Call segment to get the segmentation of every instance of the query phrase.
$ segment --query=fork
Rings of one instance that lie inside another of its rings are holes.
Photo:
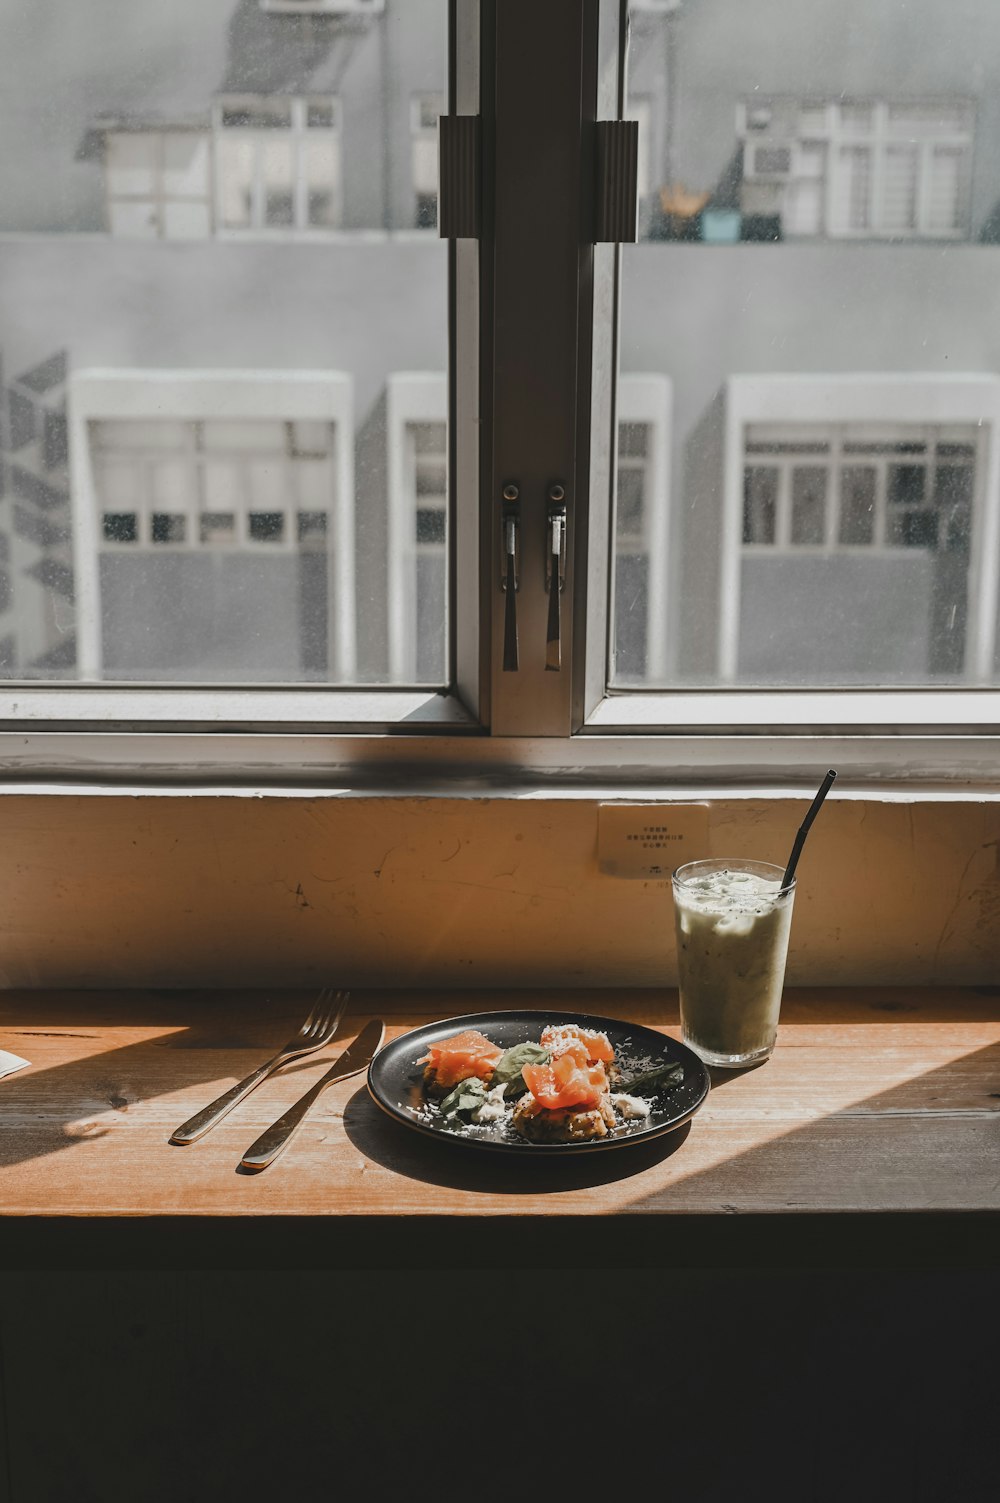
[[[271,1058],[178,1128],[169,1139],[170,1144],[185,1146],[202,1137],[235,1106],[269,1075],[289,1061],[317,1051],[332,1040],[343,1016],[350,993],[325,987],[319,994],[313,1008],[297,1033]]]

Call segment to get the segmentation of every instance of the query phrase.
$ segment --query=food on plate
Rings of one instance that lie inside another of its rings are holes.
[[[546,1025],[540,1037],[541,1045],[550,1050],[554,1058],[572,1050],[582,1044],[586,1047],[588,1061],[614,1062],[614,1050],[605,1032],[580,1027],[575,1024]]]
[[[602,1063],[591,1065],[585,1059],[570,1053],[563,1053],[550,1064],[525,1065],[522,1071],[522,1076],[529,1091],[545,1109],[555,1110],[576,1106],[587,1108],[595,1107],[602,1096],[608,1093],[608,1078]]]
[[[528,1093],[519,1100],[512,1115],[512,1125],[518,1133],[532,1141],[541,1142],[568,1142],[604,1137],[619,1124],[609,1094],[604,1093],[590,1109],[578,1106],[561,1109],[547,1109],[533,1094]]]
[[[430,1094],[444,1097],[457,1083],[472,1077],[490,1081],[503,1051],[477,1030],[468,1029],[451,1038],[429,1046],[428,1053],[417,1062],[425,1064],[425,1085]]]
[[[676,1061],[662,1063],[623,1083],[613,1047],[606,1033],[570,1023],[547,1024],[541,1031],[539,1042],[525,1041],[504,1051],[477,1030],[467,1030],[432,1045],[417,1063],[424,1065],[424,1092],[430,1111],[453,1129],[508,1132],[532,1142],[575,1142],[601,1138],[650,1117],[650,1097],[683,1079],[683,1065]]]
[[[505,1084],[507,1099],[513,1099],[528,1089],[523,1076],[523,1067],[547,1063],[551,1056],[551,1051],[542,1045],[527,1041],[507,1050],[503,1053],[494,1070],[492,1080],[493,1085]]]

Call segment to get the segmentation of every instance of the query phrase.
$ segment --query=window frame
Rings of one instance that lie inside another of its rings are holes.
[[[482,234],[449,245],[449,431],[452,690],[284,688],[188,689],[16,683],[0,694],[0,748],[13,778],[88,781],[432,786],[488,776],[494,789],[577,783],[600,787],[811,784],[818,766],[837,765],[859,783],[996,786],[1000,733],[1000,690],[800,693],[796,691],[618,692],[607,687],[616,420],[614,404],[620,259],[618,247],[579,244],[573,210],[586,214],[593,190],[592,120],[623,117],[627,0],[553,0],[541,11],[531,0],[449,0],[449,111],[482,117]],[[548,604],[544,591],[545,485],[564,464],[572,498],[560,673],[546,675],[538,654]],[[503,611],[499,483],[514,472],[525,483],[519,624],[533,659],[518,676],[502,673]],[[539,122],[552,120],[572,171],[557,204],[515,184],[536,150]],[[548,372],[574,370],[540,415],[515,390],[542,355]],[[538,346],[539,308],[550,316],[552,287],[562,287],[571,268],[572,306],[562,303],[558,350]],[[621,67],[611,87],[598,74],[598,42],[613,35]],[[529,78],[514,86],[505,68],[527,52]]]

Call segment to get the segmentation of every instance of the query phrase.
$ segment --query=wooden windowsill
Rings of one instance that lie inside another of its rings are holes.
[[[629,1264],[656,1261],[878,1257],[869,1237],[875,1225],[896,1258],[926,1240],[975,1262],[995,1242],[1000,1218],[1000,992],[983,989],[900,990],[794,989],[785,998],[778,1047],[768,1064],[744,1073],[715,1072],[711,1097],[689,1126],[664,1140],[575,1161],[501,1162],[409,1133],[376,1109],[360,1076],[328,1089],[280,1160],[258,1177],[235,1173],[242,1150],[325,1070],[335,1050],[288,1067],[270,1079],[201,1142],[183,1150],[167,1144],[170,1131],[293,1034],[309,1003],[305,992],[8,992],[0,1005],[0,1046],[32,1060],[31,1067],[0,1081],[0,1255],[8,1267],[28,1258],[75,1264],[96,1258],[239,1262],[294,1257],[319,1262],[489,1262],[511,1256],[504,1228],[520,1222],[519,1259]],[[381,1014],[392,1037],[424,1021],[516,1002],[555,1017],[561,1004],[679,1032],[675,992],[423,992],[355,992],[346,1026]]]

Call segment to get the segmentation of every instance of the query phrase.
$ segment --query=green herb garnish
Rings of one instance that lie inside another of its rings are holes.
[[[486,1097],[486,1089],[482,1080],[474,1076],[460,1082],[441,1102],[440,1109],[442,1116],[451,1117],[464,1112],[472,1112],[482,1105]]]
[[[506,1087],[504,1094],[505,1099],[514,1099],[528,1090],[521,1073],[525,1065],[541,1065],[551,1063],[551,1051],[538,1044],[529,1041],[517,1045],[505,1051],[496,1064],[491,1081],[492,1088],[502,1084]]]
[[[619,1091],[632,1095],[642,1095],[672,1085],[678,1084],[683,1079],[684,1069],[683,1063],[679,1061],[670,1061],[636,1077],[624,1084],[618,1086]]]

